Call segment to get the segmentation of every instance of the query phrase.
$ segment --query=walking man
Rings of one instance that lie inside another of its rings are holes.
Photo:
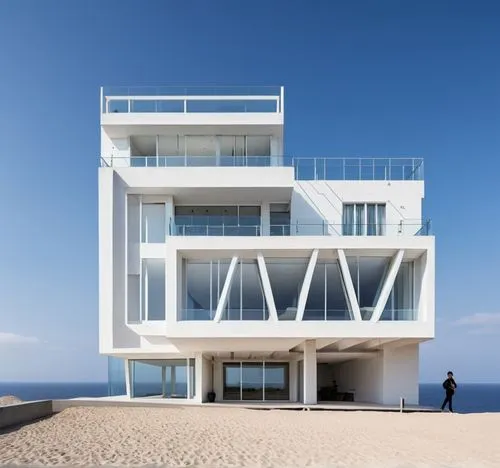
[[[451,412],[453,412],[453,406],[452,404],[453,396],[457,387],[457,385],[453,377],[453,372],[449,371],[447,374],[447,379],[442,383],[444,390],[445,388],[446,396],[441,407],[441,411],[444,411],[446,404],[448,404],[449,410]]]

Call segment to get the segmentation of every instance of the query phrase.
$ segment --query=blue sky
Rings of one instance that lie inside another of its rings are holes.
[[[412,156],[425,158],[426,182],[425,214],[432,218],[437,241],[437,272],[436,289],[437,339],[421,347],[421,381],[438,381],[450,367],[461,381],[500,381],[500,303],[495,292],[499,286],[500,172],[500,6],[499,2],[301,1],[90,1],[80,2],[5,0],[0,3],[0,199],[0,380],[37,381],[93,381],[106,379],[107,360],[97,355],[97,167],[99,152],[99,86],[163,84],[282,85],[286,86],[286,152],[298,156]]]

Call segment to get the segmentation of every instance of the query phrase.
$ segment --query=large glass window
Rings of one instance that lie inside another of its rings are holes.
[[[256,260],[240,260],[237,265],[230,288],[226,309],[223,315],[223,320],[268,320],[268,310],[261,282],[260,274]]]
[[[203,261],[187,259],[184,260],[185,278],[185,294],[184,305],[180,316],[180,320],[209,320],[213,319],[226,278],[229,267],[230,260],[217,260]]]
[[[266,258],[266,262],[267,270],[274,298],[279,320],[295,320],[297,311],[298,299],[302,285],[309,260],[306,258]]]
[[[386,277],[388,267],[391,259],[387,257],[348,257],[347,260],[351,276],[360,308],[363,320],[370,320],[377,302]]]
[[[318,262],[315,267],[306,305],[303,318],[305,320],[347,320],[352,319],[343,280],[338,263],[334,261],[332,262]]]
[[[381,320],[417,320],[414,298],[414,261],[407,261],[402,263],[396,277],[395,282],[381,318]]]
[[[143,259],[142,262],[141,300],[141,319],[146,321],[165,320],[166,291],[165,266],[165,259]]]
[[[263,381],[264,371],[263,364],[258,362],[249,362],[245,363],[242,363],[242,400],[264,400],[264,379]]]
[[[149,360],[132,360],[132,369],[131,380],[134,397],[142,397],[155,396],[167,398],[193,398],[195,391],[194,368],[195,364],[194,359],[170,359],[166,360],[154,359]]]
[[[386,231],[386,215],[385,217],[386,208],[385,204],[355,203],[357,204],[343,204],[343,235],[354,235],[358,236],[363,235],[373,236],[380,235],[385,235]]]
[[[228,363],[223,365],[223,373],[224,377],[223,386],[223,400],[241,400],[241,363]]]
[[[166,218],[165,203],[142,203],[142,218],[141,241],[145,243],[164,243],[166,234],[165,230]]]
[[[278,400],[289,400],[289,364],[276,362],[254,362],[223,363],[223,400],[251,400],[255,401]]]
[[[288,363],[276,363],[266,362],[264,368],[264,392],[266,400],[289,400],[289,368]]]

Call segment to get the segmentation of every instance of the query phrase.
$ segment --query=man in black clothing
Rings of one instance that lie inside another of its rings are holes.
[[[454,393],[457,385],[453,377],[453,372],[449,371],[447,374],[447,379],[442,383],[444,390],[445,388],[446,396],[442,405],[441,409],[443,412],[447,403],[450,410],[448,411],[453,412],[452,402]]]

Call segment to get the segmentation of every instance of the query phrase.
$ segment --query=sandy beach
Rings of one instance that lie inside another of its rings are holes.
[[[232,408],[187,407],[177,408],[82,408],[69,408],[47,419],[0,433],[0,464],[24,465],[123,466],[193,466],[202,467],[225,466],[251,466],[284,467],[298,466],[365,467],[487,467],[500,466],[500,414],[415,414],[352,412],[255,410]]]

